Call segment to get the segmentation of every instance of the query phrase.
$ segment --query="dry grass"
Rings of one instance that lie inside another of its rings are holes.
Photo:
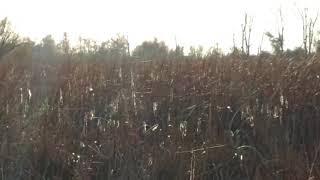
[[[319,117],[320,93],[320,58],[316,57],[292,61],[288,59],[275,57],[265,58],[253,57],[243,60],[233,57],[226,57],[201,61],[191,60],[165,61],[136,61],[128,59],[116,60],[83,60],[71,59],[51,62],[41,59],[34,59],[30,53],[13,52],[0,61],[0,179],[6,180],[21,179],[50,179],[54,180],[63,179],[191,179],[280,179],[284,180],[301,179],[320,179],[319,155],[320,129]]]

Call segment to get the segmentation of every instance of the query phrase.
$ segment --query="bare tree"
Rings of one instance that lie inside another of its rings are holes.
[[[258,49],[258,54],[261,54],[262,50],[262,46],[264,39],[264,35],[266,34],[263,34],[261,38],[261,39]]]
[[[231,50],[231,54],[234,55],[239,56],[239,55],[244,53],[240,51],[242,50],[241,49],[237,47],[235,38],[235,34],[233,32],[233,46]]]
[[[311,53],[311,52],[313,44],[314,32],[314,28],[318,18],[318,12],[315,18],[313,18],[309,17],[308,13],[308,9],[306,8],[302,11],[303,12],[299,11],[302,20],[303,34],[303,46],[305,54],[306,55],[312,54]]]
[[[242,26],[242,43],[241,47],[242,53],[246,54],[248,57],[250,54],[250,46],[252,45],[250,45],[252,26],[252,20],[251,16],[248,20],[248,16],[246,12],[245,17],[245,19],[244,24],[240,25]]]
[[[280,53],[282,54],[284,50],[284,28],[283,17],[282,10],[280,7],[279,11],[280,23],[280,29],[278,31],[278,37],[279,43]]]

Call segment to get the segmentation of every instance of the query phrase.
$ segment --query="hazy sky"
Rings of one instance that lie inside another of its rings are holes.
[[[301,19],[297,9],[309,8],[310,16],[315,16],[320,6],[320,1],[314,0],[223,0],[216,1],[212,0],[117,0],[32,0],[2,0],[0,8],[0,18],[8,17],[16,31],[22,35],[31,37],[34,40],[38,41],[47,34],[51,34],[58,40],[62,39],[63,32],[67,32],[74,41],[80,36],[84,38],[91,38],[99,41],[106,40],[114,36],[118,33],[123,34],[128,36],[131,46],[135,46],[145,40],[150,40],[154,37],[158,37],[159,40],[164,40],[170,47],[174,47],[176,38],[178,43],[186,47],[187,50],[190,45],[204,45],[205,47],[214,46],[217,42],[225,51],[232,47],[234,34],[238,45],[240,46],[241,25],[246,11],[253,19],[252,44],[255,52],[260,43],[263,32],[267,31],[276,32],[279,24],[278,11],[281,6],[285,23],[285,48],[298,46],[301,45],[302,33]],[[265,36],[263,48],[269,50],[268,40]],[[318,25],[316,29],[320,29]]]

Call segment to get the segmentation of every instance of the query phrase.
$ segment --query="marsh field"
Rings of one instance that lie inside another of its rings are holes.
[[[318,15],[313,15],[307,8],[301,9],[294,3],[296,11],[290,14],[287,6],[276,10],[276,14],[268,12],[276,7],[268,2],[251,7],[255,16],[246,13],[240,18],[240,9],[247,10],[246,3],[252,6],[253,2],[237,1],[232,3],[237,10],[230,9],[230,2],[224,1],[188,2],[172,3],[155,2],[131,1],[117,2],[91,2],[72,1],[48,4],[39,2],[25,3],[20,11],[10,0],[0,4],[0,14],[7,14],[16,19],[19,29],[25,37],[16,31],[6,17],[0,21],[0,180],[320,180],[320,31],[317,25]],[[156,38],[142,41],[144,37],[148,38],[149,29],[170,38],[174,36],[174,46]],[[72,32],[71,36],[67,32],[61,33],[61,39],[49,34],[40,40],[44,32],[61,31],[62,27]],[[107,40],[102,39],[114,31],[127,29],[128,35],[119,34]],[[96,40],[80,36],[75,40],[81,29],[86,34],[101,36]],[[199,40],[205,46],[188,46],[187,41]],[[270,22],[276,22],[270,29],[278,29],[268,31],[263,27]],[[213,41],[212,36],[223,39],[221,46]],[[234,42],[229,51],[223,46],[229,43]],[[320,3],[313,2],[311,7],[319,7]],[[278,20],[271,21],[271,15],[276,15]],[[233,26],[237,23],[243,23],[237,29]],[[229,37],[234,30],[232,42]],[[206,42],[210,42],[210,47],[206,47]],[[177,41],[175,34],[180,35]]]
[[[24,45],[1,57],[0,67],[0,179],[7,180],[19,179],[28,180],[38,179],[45,180],[76,179],[90,180],[115,179],[187,179],[191,180],[200,179],[234,180],[255,179],[285,180],[320,179],[319,153],[320,149],[320,58],[317,54],[291,57],[271,55],[249,56],[244,57],[235,55],[221,56],[212,56],[199,59],[195,57],[172,59],[140,60],[129,57],[114,59],[89,58],[69,55],[54,55],[52,61],[35,55],[31,49]]]

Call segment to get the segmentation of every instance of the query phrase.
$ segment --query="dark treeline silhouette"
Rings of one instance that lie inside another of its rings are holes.
[[[27,38],[22,38],[16,33],[13,30],[10,23],[7,18],[0,21],[0,57],[20,45],[28,46],[32,49],[34,56],[45,57],[49,60],[54,58],[56,56],[66,55],[86,59],[118,59],[132,57],[135,59],[146,60],[158,59],[169,60],[191,58],[201,59],[207,57],[227,55],[246,57],[250,56],[251,42],[252,20],[253,19],[246,14],[244,24],[242,24],[242,31],[241,36],[242,40],[242,44],[240,48],[237,47],[234,41],[234,45],[229,53],[223,52],[217,45],[213,46],[205,53],[202,46],[195,47],[191,46],[187,55],[184,51],[184,47],[177,44],[175,48],[169,49],[165,42],[157,40],[157,38],[151,41],[145,41],[140,45],[131,49],[128,39],[123,35],[118,34],[116,37],[98,44],[96,41],[88,38],[80,38],[77,44],[73,46],[70,45],[68,34],[64,32],[62,41],[56,42],[51,35],[48,35],[42,39],[38,44]],[[300,13],[303,21],[303,39],[302,46],[292,50],[290,49],[284,50],[284,28],[282,23],[281,29],[276,36],[270,32],[266,32],[265,35],[269,39],[273,52],[264,51],[260,47],[257,55],[268,56],[283,56],[287,57],[306,56],[311,56],[319,52],[320,42],[319,40],[315,40],[314,28],[317,18],[313,19],[308,17],[307,10]],[[281,23],[283,18],[280,10]]]

